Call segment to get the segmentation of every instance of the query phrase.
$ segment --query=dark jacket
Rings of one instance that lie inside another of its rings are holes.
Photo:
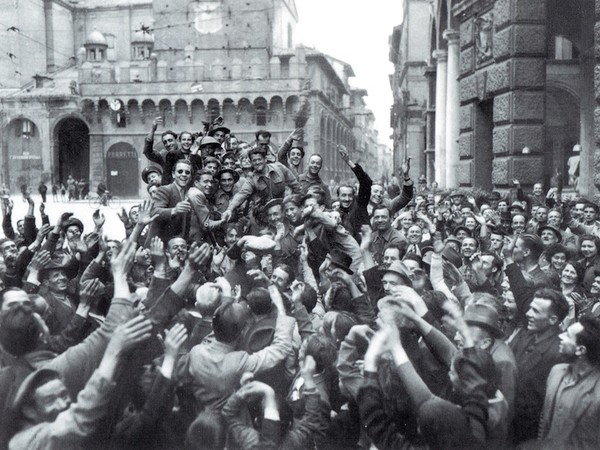
[[[356,176],[359,182],[359,188],[358,193],[349,209],[340,208],[340,211],[343,225],[359,243],[361,226],[370,223],[367,207],[369,203],[371,192],[372,180],[358,163],[352,170]]]

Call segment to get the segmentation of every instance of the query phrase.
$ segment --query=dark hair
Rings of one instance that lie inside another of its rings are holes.
[[[251,311],[255,314],[260,315],[269,313],[272,309],[272,303],[269,292],[266,288],[259,287],[255,287],[249,293],[246,298],[247,303]]]
[[[255,139],[258,140],[260,136],[263,136],[269,138],[272,136],[270,132],[266,130],[258,130],[255,134]]]
[[[317,334],[313,334],[307,338],[306,342],[305,353],[306,356],[312,356],[316,363],[316,372],[319,373],[332,368],[337,359],[337,348],[331,339],[323,335]]]
[[[0,313],[0,344],[4,350],[14,356],[19,357],[36,349],[39,343],[40,334],[41,330],[31,307],[23,305],[18,305]]]
[[[402,243],[390,243],[384,247],[383,254],[389,249],[394,249],[398,250],[399,258],[399,259],[403,259],[404,256],[406,252],[406,245]]]
[[[537,290],[534,294],[534,298],[537,298],[545,300],[549,300],[551,303],[550,307],[553,313],[557,316],[558,322],[562,322],[567,315],[569,310],[569,305],[567,301],[561,292],[553,289],[546,288],[542,288]]]
[[[600,319],[590,316],[582,316],[579,321],[583,327],[583,330],[578,333],[576,337],[576,344],[586,346],[586,356],[589,362],[596,366],[600,366]]]
[[[375,215],[376,211],[383,209],[387,210],[391,218],[391,212],[389,208],[383,204],[381,204],[373,208],[373,216]]]
[[[207,408],[199,414],[189,427],[186,433],[185,448],[189,450],[198,450],[203,449],[217,450],[225,448],[226,436],[226,427],[222,415]]]
[[[417,262],[419,265],[419,267],[422,267],[422,258],[418,255],[414,253],[406,253],[402,259],[403,261],[410,260]]]
[[[458,351],[453,362],[454,368],[461,383],[465,378],[470,379],[470,376],[461,376],[464,372],[465,368],[469,366],[468,371],[476,370],[480,376],[484,379],[486,383],[485,390],[487,398],[493,398],[498,388],[498,371],[491,355],[489,351],[477,348],[463,349]],[[465,385],[464,390],[468,392],[471,386]]]
[[[576,272],[577,276],[576,284],[582,283],[582,282],[584,278],[586,270],[584,266],[577,261],[573,259],[571,259],[566,262],[565,267],[568,265],[574,266],[573,267]]]
[[[585,203],[584,208],[593,208],[596,214],[598,214],[599,210],[598,205],[594,204],[596,203],[590,202],[589,201]]]
[[[298,207],[302,207],[302,201],[303,197],[299,194],[294,194],[286,196],[285,196],[282,202],[282,206],[284,206],[288,203],[292,203]]]
[[[570,255],[570,253],[569,249],[565,246],[559,243],[557,243],[550,246],[545,250],[546,258],[549,260],[555,255],[559,253],[564,253],[568,259]]]
[[[494,252],[490,251],[482,251],[479,256],[489,256],[493,257],[492,266],[492,267],[497,269],[497,271],[501,271],[503,267],[503,262],[501,258]]]
[[[537,260],[540,256],[544,250],[542,240],[537,236],[532,234],[526,233],[528,234],[523,234],[518,237],[523,241],[524,247],[530,251],[530,258]]]
[[[349,332],[351,328],[359,323],[356,317],[348,312],[343,311],[337,313],[334,321],[335,329],[335,333],[334,337],[336,340],[336,342],[342,342],[345,338]]]
[[[313,287],[305,283],[304,288],[300,296],[300,300],[301,302],[309,313],[313,310],[317,303],[317,293]]]
[[[252,147],[248,152],[248,158],[252,158],[250,157],[255,154],[259,154],[264,157],[266,158],[267,154],[267,150],[262,147]]]
[[[303,206],[306,201],[306,200],[311,199],[311,198],[316,200],[318,205],[321,206],[325,205],[325,200],[324,196],[316,195],[314,193],[310,193],[305,195],[302,197],[302,204]]]
[[[178,137],[178,135],[174,132],[171,130],[167,130],[162,133],[161,134],[161,141],[163,140],[164,136],[171,134],[176,140]]]
[[[587,234],[586,235],[582,235],[579,239],[579,250],[581,250],[581,244],[586,240],[594,242],[595,246],[599,254],[600,252],[600,239],[593,235]],[[0,248],[2,244],[0,242]]]
[[[214,180],[214,176],[213,174],[210,170],[206,169],[202,169],[197,172],[196,173],[194,177],[194,181],[198,181],[202,175],[208,175],[212,177]]]
[[[350,290],[344,285],[337,282],[333,283],[330,294],[331,309],[337,311],[343,311],[352,312],[352,296]]]
[[[229,303],[222,305],[216,310],[212,320],[212,326],[216,339],[222,342],[231,343],[235,341],[241,334],[246,323],[246,312],[241,304],[234,303]]]
[[[226,160],[224,159],[232,159],[235,161],[237,161],[237,159],[234,153],[235,152],[229,151],[222,156],[221,160],[224,161]]]
[[[348,183],[345,183],[338,186],[336,192],[338,199],[340,195],[340,189],[343,188],[348,188],[352,189],[353,196],[355,192],[354,186]]]

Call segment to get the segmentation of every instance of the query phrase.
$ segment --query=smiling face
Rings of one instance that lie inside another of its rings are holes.
[[[72,401],[70,395],[63,382],[59,379],[54,379],[38,387],[34,392],[32,398],[33,401],[31,406],[24,407],[25,415],[35,423],[50,422],[54,422],[59,414],[67,410],[70,406]]]
[[[225,169],[229,169],[233,170],[235,169],[236,163],[235,158],[231,157],[227,157],[223,159],[222,168]]]
[[[422,236],[422,228],[417,225],[412,225],[408,230],[407,235],[407,239],[410,245],[411,244],[417,244],[421,242]]]
[[[552,211],[548,213],[548,216],[547,223],[552,226],[558,229],[560,226],[562,220],[562,216],[560,212],[556,211]]]
[[[370,200],[372,204],[378,205],[382,203],[384,191],[382,186],[378,184],[373,184],[371,188],[371,195]]]
[[[217,174],[219,167],[218,163],[213,161],[206,163],[205,168],[207,170],[211,172],[214,177]]]
[[[548,247],[558,242],[558,238],[555,233],[551,230],[547,229],[543,229],[540,234],[540,237],[544,246]]]
[[[282,209],[281,205],[275,205],[271,207],[270,207],[267,212],[267,221],[270,226],[274,227],[279,223],[282,221]]]
[[[580,248],[581,254],[587,259],[591,259],[598,255],[598,250],[594,241],[590,240],[583,240],[581,243],[581,250]]]
[[[169,241],[168,245],[167,250],[168,255],[172,258],[176,258],[181,263],[185,261],[187,257],[188,253],[188,246],[185,240],[181,238],[174,238]]]
[[[284,214],[286,219],[291,223],[296,223],[300,220],[301,216],[301,210],[296,204],[292,202],[289,202],[284,204]]]
[[[561,282],[566,285],[574,285],[577,281],[578,277],[577,276],[577,272],[572,264],[566,264],[562,272],[561,277]]]
[[[309,161],[309,165],[308,169],[310,174],[314,175],[318,175],[322,167],[322,159],[319,155],[314,155],[310,157]]]
[[[254,171],[259,173],[263,171],[265,167],[266,163],[266,157],[259,153],[254,153],[250,156],[250,160],[253,170],[254,168]]]
[[[193,185],[202,192],[206,196],[211,196],[213,192],[214,179],[211,175],[207,174],[201,174],[197,179]]]
[[[477,249],[477,241],[473,238],[469,237],[465,237],[462,241],[461,246],[461,253],[464,257],[469,258],[474,254]]]
[[[217,130],[216,132],[215,130],[213,137],[221,144],[223,143],[226,135],[224,130]]]
[[[559,353],[565,355],[574,356],[580,354],[582,350],[581,346],[577,346],[577,336],[584,328],[582,324],[577,322],[570,325],[567,330],[560,334],[559,335],[560,344],[559,345]]]
[[[560,273],[565,268],[566,260],[567,262],[567,257],[566,253],[562,252],[557,252],[552,256],[550,261],[553,268]]]
[[[49,290],[54,293],[66,293],[68,286],[68,279],[66,273],[63,269],[49,269],[47,276],[47,281],[46,285]]]
[[[354,189],[348,186],[343,186],[345,187],[340,187],[339,192],[339,198],[340,204],[343,209],[349,209],[352,204],[354,196]]]
[[[534,216],[537,222],[541,224],[545,224],[548,218],[548,209],[544,207],[540,206],[536,211]]]
[[[297,148],[292,148],[289,153],[289,161],[292,165],[296,167],[299,166],[302,160],[302,150],[301,150]]]
[[[518,232],[523,232],[525,229],[526,221],[524,216],[520,214],[518,214],[513,217],[512,222],[512,228],[515,233]]]
[[[221,174],[219,181],[221,189],[225,192],[228,193],[232,192],[233,188],[235,184],[235,180],[233,174],[225,172]]]
[[[193,138],[191,134],[186,132],[180,135],[180,138],[181,148],[184,153],[189,153],[193,143]]]
[[[390,228],[391,224],[390,215],[389,211],[385,208],[380,208],[375,210],[373,217],[373,223],[376,230],[381,231],[385,231]]]
[[[162,141],[164,148],[168,151],[174,151],[177,147],[176,137],[171,134],[167,134],[162,137]]]
[[[172,173],[174,181],[178,187],[183,188],[187,187],[190,181],[191,177],[191,165],[183,162],[178,162],[175,166]]]

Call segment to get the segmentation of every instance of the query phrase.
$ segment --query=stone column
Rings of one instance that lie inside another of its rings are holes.
[[[447,52],[444,50],[437,50],[433,52],[433,56],[436,60],[436,73],[435,118],[435,180],[438,184],[439,188],[444,189],[446,185],[445,158],[446,132],[446,98],[447,76]]]
[[[460,131],[459,120],[460,99],[459,96],[459,39],[460,35],[458,31],[449,29],[443,32],[443,36],[448,42],[447,81],[446,104],[446,110],[445,149],[446,153],[445,164],[446,177],[445,184],[445,188],[455,188],[458,184],[456,175],[459,161],[459,151],[458,140]]]
[[[424,114],[426,123],[425,127],[425,172],[428,186],[435,180],[435,170],[434,166],[435,162],[435,82],[436,69],[435,66],[429,65],[425,69],[424,74],[427,80],[428,87],[427,108]]]

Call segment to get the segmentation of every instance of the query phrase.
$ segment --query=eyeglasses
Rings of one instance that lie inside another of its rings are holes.
[[[181,170],[177,170],[176,173],[180,174],[184,174],[189,175],[191,174],[191,171]]]

